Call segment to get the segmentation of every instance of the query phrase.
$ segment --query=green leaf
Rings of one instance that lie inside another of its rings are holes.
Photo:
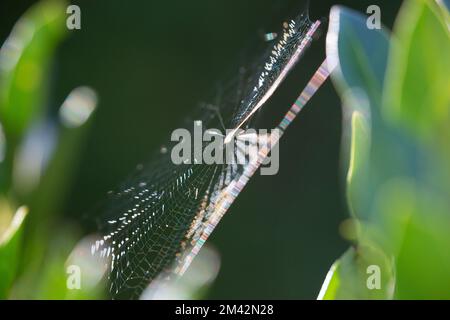
[[[326,276],[323,284],[320,291],[317,300],[333,300],[337,299],[339,293],[339,289],[341,284],[340,273],[339,275],[340,269],[340,260],[337,260],[330,268]]]
[[[16,276],[16,274],[19,264],[19,259],[21,251],[22,236],[23,230],[23,223],[29,210],[25,207],[20,207],[16,212],[9,226],[0,236],[0,273],[1,277],[0,282],[0,299],[4,299],[8,297],[8,293]]]
[[[448,13],[443,6],[439,7],[434,1],[405,1],[395,25],[396,42],[391,49],[385,89],[383,111],[389,118],[391,125],[401,127],[415,143],[418,153],[415,173],[393,181],[388,181],[379,194],[379,211],[385,215],[382,233],[390,236],[389,241],[396,256],[398,279],[396,297],[401,299],[450,298],[450,255],[448,251],[450,244],[450,236],[447,228],[450,223],[449,183],[450,179],[450,168],[448,164],[450,157],[450,147],[448,142],[450,138],[450,80],[448,76],[450,72],[450,38]]]
[[[356,89],[352,90],[348,89],[342,97],[342,102],[344,110],[344,130],[343,147],[346,151],[344,153],[348,158],[344,163],[348,163],[348,167],[346,179],[346,186],[347,198],[352,216],[356,219],[363,210],[363,204],[367,202],[368,174],[369,168],[371,137],[371,124],[369,103],[366,96],[362,90]]]
[[[371,245],[361,245],[356,248],[350,248],[332,265],[319,294],[318,299],[322,300],[359,299],[392,299],[394,290],[394,279],[392,265],[388,258],[384,255],[382,251]]]
[[[395,258],[396,298],[449,298],[450,263],[448,226],[450,222],[450,195],[449,191],[450,169],[448,165],[450,157],[450,122],[449,41],[449,24],[448,13],[439,8],[434,1],[414,1],[405,1],[396,23],[394,44],[390,46],[388,69],[386,73],[386,52],[389,46],[382,47],[383,31],[367,30],[364,16],[340,7],[333,7],[330,18],[330,29],[327,38],[327,54],[329,59],[338,66],[332,77],[343,104],[344,123],[343,128],[344,154],[348,155],[347,190],[350,208],[361,225],[359,229],[357,251],[347,253],[334,265],[321,293],[323,298],[371,298],[361,285],[364,275],[362,267],[367,259],[371,260],[373,256],[360,249],[367,243],[377,247],[376,252]],[[369,45],[377,42],[375,50]],[[376,59],[374,52],[383,56]],[[385,266],[391,266],[387,258]]]
[[[367,17],[353,10],[340,6],[333,6],[330,12],[330,23],[326,42],[327,58],[338,67],[332,75],[333,81],[341,92],[345,91],[349,88],[359,88],[364,91],[372,104],[379,104],[386,69],[389,46],[389,34],[383,29],[368,29],[366,23]]]
[[[7,194],[11,186],[13,166],[16,149],[32,120],[39,116],[42,112],[46,99],[49,69],[54,50],[65,34],[66,27],[64,22],[66,6],[64,1],[52,0],[46,0],[38,3],[26,12],[15,25],[11,33],[0,50],[0,124],[5,137],[5,144],[0,147],[4,150],[3,160],[0,164],[0,193]]]
[[[326,42],[327,58],[331,65],[337,65],[332,75],[332,79],[341,97],[343,106],[343,131],[342,156],[344,164],[348,164],[348,168],[344,168],[347,172],[347,195],[351,213],[357,218],[366,218],[370,215],[371,201],[371,195],[377,183],[376,179],[380,177],[378,166],[373,166],[375,157],[386,152],[387,146],[382,146],[383,150],[378,149],[381,144],[373,143],[373,139],[384,141],[384,137],[380,137],[385,131],[381,122],[380,105],[389,47],[389,35],[385,30],[369,29],[366,24],[367,17],[355,11],[339,6],[334,6],[330,12],[330,22]]]
[[[44,102],[44,88],[47,82],[47,76],[50,60],[57,45],[65,32],[65,11],[66,7],[64,1],[48,0],[40,2],[27,11],[16,24],[3,46],[0,52],[0,117],[7,139],[17,140],[28,126],[30,122],[39,112]]]
[[[450,253],[448,249],[450,245],[450,235],[448,231],[450,220],[448,199],[444,198],[439,194],[431,190],[425,185],[417,184],[413,178],[398,178],[386,182],[377,194],[377,209],[383,218],[383,223],[378,230],[380,239],[386,242],[385,247],[389,247],[389,251],[395,256],[397,281],[395,297],[401,299],[450,299]]]
[[[386,81],[384,104],[384,108],[387,114],[397,122],[407,127],[416,136],[429,140],[440,137],[448,143],[450,132],[448,125],[450,118],[450,34],[448,24],[438,6],[433,1],[406,1],[401,10],[394,29],[397,40],[391,51],[389,63],[389,71]]]
[[[436,205],[436,201],[435,197],[431,196],[432,201],[427,204],[427,200],[419,199],[423,202],[418,205],[405,226],[403,240],[401,248],[396,258],[396,268],[398,276],[397,285],[396,298],[401,299],[450,299],[450,254],[449,250],[450,244],[450,236],[448,230],[450,223],[450,218],[448,214],[448,206],[444,206]]]

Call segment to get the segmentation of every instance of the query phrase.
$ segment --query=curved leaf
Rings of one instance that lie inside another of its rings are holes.
[[[318,299],[322,300],[361,299],[392,299],[394,291],[394,279],[392,265],[382,251],[373,246],[365,245],[349,249],[332,265],[319,294]]]
[[[330,23],[326,41],[327,59],[337,66],[332,75],[332,79],[342,98],[343,110],[343,163],[348,164],[347,173],[347,195],[352,214],[357,218],[368,217],[370,213],[371,202],[370,197],[375,184],[374,178],[377,178],[376,168],[371,167],[372,157],[377,156],[386,150],[371,150],[378,145],[372,143],[372,139],[381,139],[371,131],[383,132],[379,112],[389,47],[389,35],[384,29],[378,30],[369,30],[366,24],[367,17],[355,11],[339,6],[334,6],[330,12]]]
[[[0,280],[0,299],[4,299],[8,297],[8,292],[16,276],[17,269],[19,264],[19,254],[20,256],[23,228],[23,223],[29,210],[25,207],[20,207],[16,212],[9,226],[0,236],[0,273],[1,277]]]

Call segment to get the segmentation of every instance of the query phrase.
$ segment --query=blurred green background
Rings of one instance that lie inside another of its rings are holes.
[[[263,42],[261,34],[278,30],[283,20],[294,16],[302,10],[305,1],[206,1],[145,1],[92,0],[71,2],[80,6],[82,14],[82,29],[68,32],[66,40],[58,47],[51,74],[49,108],[55,114],[69,92],[80,85],[87,85],[96,90],[99,97],[99,107],[80,153],[80,161],[74,164],[75,176],[62,205],[63,222],[69,225],[81,225],[84,233],[93,229],[85,213],[94,214],[95,205],[104,198],[107,191],[117,186],[138,163],[145,163],[152,151],[160,147],[187,114],[201,101],[208,101],[221,81],[236,73],[243,60],[252,61],[252,55],[243,57],[244,49],[251,49]],[[339,226],[348,216],[340,171],[341,103],[331,83],[327,82],[311,101],[283,138],[280,149],[280,172],[274,176],[255,176],[224,218],[210,240],[220,253],[222,263],[219,275],[207,294],[207,298],[289,298],[316,298],[329,266],[349,247],[339,233]],[[325,36],[316,41],[267,106],[263,116],[270,117],[288,108],[325,56]],[[402,1],[325,1],[312,1],[310,9],[311,19],[326,18],[332,5],[339,3],[364,12],[369,5],[376,4],[382,8],[382,23],[391,28]],[[15,22],[33,2],[7,0],[0,3],[0,43],[4,42]]]

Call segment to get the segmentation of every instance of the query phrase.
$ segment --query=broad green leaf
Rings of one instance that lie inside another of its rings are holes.
[[[389,118],[391,125],[400,127],[406,131],[417,148],[416,172],[396,180],[390,180],[380,189],[378,211],[384,215],[384,222],[380,231],[388,237],[387,242],[396,256],[398,277],[396,297],[402,299],[443,298],[448,299],[450,290],[450,255],[448,249],[450,245],[450,235],[447,230],[450,223],[450,204],[449,200],[450,170],[448,163],[450,156],[450,146],[448,142],[450,138],[450,80],[448,76],[450,72],[450,39],[448,13],[433,1],[405,1],[395,25],[395,44],[391,49],[383,101],[383,110]]]
[[[364,275],[364,263],[373,259],[373,255],[362,249],[368,242],[375,247],[381,262],[386,261],[385,267],[389,270],[390,259],[383,259],[383,255],[394,256],[396,278],[396,298],[448,298],[450,290],[450,236],[447,229],[450,224],[449,166],[450,152],[449,108],[450,104],[448,14],[438,7],[434,1],[405,1],[396,23],[394,44],[390,46],[388,69],[383,83],[386,66],[388,45],[381,47],[382,31],[368,30],[365,25],[365,17],[340,7],[334,7],[330,15],[330,29],[327,38],[327,56],[339,66],[333,76],[334,83],[342,99],[344,114],[344,154],[348,154],[347,189],[350,209],[361,223],[357,241],[357,251],[347,252],[334,266],[320,295],[325,298],[372,298],[361,286]],[[374,52],[383,56],[376,59]],[[378,41],[375,48],[369,45]]]
[[[0,276],[1,274],[0,283],[0,299],[4,299],[8,297],[8,293],[16,276],[17,270],[19,266],[19,258],[21,253],[21,249],[23,228],[23,222],[27,216],[28,210],[26,207],[20,207],[16,212],[13,217],[8,228],[4,232],[0,234]],[[1,209],[5,206],[0,205]]]
[[[394,290],[394,278],[392,264],[382,251],[370,245],[361,245],[357,247],[349,249],[332,265],[319,294],[318,299],[329,300],[354,299],[392,299]]]
[[[333,6],[330,12],[330,22],[326,42],[327,58],[338,66],[332,75],[333,81],[341,92],[345,92],[349,88],[359,88],[364,91],[372,104],[378,104],[381,97],[381,92],[386,69],[389,46],[389,34],[383,29],[369,29],[366,24],[367,17],[353,10],[340,6]]]
[[[438,6],[432,1],[418,0],[420,1],[405,1],[395,25],[396,42],[390,53],[389,68],[385,89],[384,106],[386,113],[400,123],[408,127],[413,134],[428,140],[442,137],[447,143],[450,136],[448,125],[450,121],[450,34],[448,24],[444,19],[444,15],[440,14]]]
[[[379,111],[389,46],[389,35],[384,29],[378,30],[371,30],[366,26],[367,17],[355,11],[339,6],[334,6],[330,13],[330,22],[326,42],[327,58],[332,64],[337,66],[332,74],[332,79],[341,97],[343,108],[343,134],[342,153],[343,163],[349,166],[343,169],[347,171],[347,195],[352,214],[357,218],[366,218],[370,215],[371,201],[371,195],[377,183],[376,179],[380,178],[379,169],[381,165],[373,166],[376,157],[380,154],[387,153],[388,145],[380,145],[371,141],[375,139],[376,141],[385,140],[381,136],[384,132]]]

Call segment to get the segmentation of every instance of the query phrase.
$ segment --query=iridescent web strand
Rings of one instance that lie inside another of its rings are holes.
[[[206,223],[204,231],[191,250],[184,259],[183,263],[175,270],[175,273],[181,275],[185,272],[208,238],[219,222],[253,175],[258,169],[265,159],[274,145],[276,144],[290,124],[328,77],[333,68],[328,66],[326,59],[318,69],[277,127],[279,133],[275,137],[274,142],[268,142],[264,143],[259,152],[255,162],[249,162],[242,173],[237,180],[232,181],[222,192],[217,203],[210,205],[215,205],[214,211]]]

